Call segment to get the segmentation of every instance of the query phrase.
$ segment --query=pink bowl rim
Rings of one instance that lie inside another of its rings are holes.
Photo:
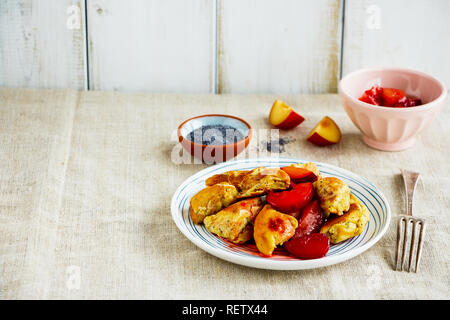
[[[442,81],[433,76],[428,74],[421,71],[416,70],[407,68],[398,68],[380,67],[378,68],[367,68],[359,69],[348,74],[342,78],[339,82],[339,92],[344,95],[359,106],[367,109],[374,110],[381,110],[391,112],[414,112],[414,110],[425,110],[430,109],[438,105],[446,98],[447,94],[447,90],[445,86]],[[427,78],[437,83],[441,90],[441,94],[435,99],[425,104],[418,106],[406,108],[396,108],[380,106],[373,105],[359,100],[355,98],[346,92],[342,88],[342,83],[349,78],[358,74],[368,72],[372,72],[375,71],[381,71],[400,72],[413,73],[425,78]]]

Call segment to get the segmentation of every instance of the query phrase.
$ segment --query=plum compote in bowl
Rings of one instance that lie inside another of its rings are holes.
[[[430,75],[415,70],[396,68],[375,68],[371,69],[362,69],[346,75],[339,83],[339,92],[344,109],[354,124],[361,131],[363,140],[369,147],[385,151],[400,151],[413,146],[417,135],[428,126],[441,110],[446,102],[447,90],[442,82]],[[403,107],[389,107],[370,104],[359,100],[367,90],[374,86],[398,89],[402,90],[408,98],[420,99],[421,104],[417,106]]]

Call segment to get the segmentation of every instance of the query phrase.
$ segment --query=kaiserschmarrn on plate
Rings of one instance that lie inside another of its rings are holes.
[[[208,231],[235,244],[253,243],[263,256],[271,256],[276,248],[282,246],[293,256],[303,259],[315,259],[324,256],[328,251],[330,243],[336,244],[361,234],[369,222],[370,214],[365,205],[353,195],[345,182],[335,177],[323,177],[315,163],[310,162],[303,164],[293,164],[287,167],[258,167],[251,170],[230,171],[210,176],[205,182],[206,186],[190,199],[190,217],[195,224],[203,224]]]

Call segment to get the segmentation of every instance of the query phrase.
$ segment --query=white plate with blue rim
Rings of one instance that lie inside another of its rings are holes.
[[[314,161],[317,165],[323,177],[331,176],[339,178],[349,186],[351,191],[368,209],[370,213],[370,218],[369,222],[361,234],[338,244],[332,245],[326,256],[322,258],[309,260],[302,260],[292,256],[282,248],[277,248],[271,257],[262,256],[252,243],[240,245],[234,244],[209,232],[204,226],[194,224],[189,215],[190,198],[205,187],[205,180],[212,175],[232,170],[247,170],[262,166],[269,167],[281,167],[296,163],[305,163],[311,161],[297,158],[265,158],[263,159],[246,159],[221,163],[202,170],[185,180],[178,188],[172,197],[171,206],[172,217],[179,230],[191,241],[201,249],[219,258],[238,264],[254,268],[278,270],[294,270],[318,268],[335,264],[352,258],[364,252],[377,243],[387,230],[391,219],[391,212],[388,202],[382,192],[372,183],[359,175],[335,166]]]

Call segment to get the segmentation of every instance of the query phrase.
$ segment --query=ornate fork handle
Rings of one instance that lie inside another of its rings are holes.
[[[406,215],[412,216],[412,210],[414,194],[417,183],[419,177],[419,173],[409,171],[401,169],[402,174],[405,186],[406,194]]]

